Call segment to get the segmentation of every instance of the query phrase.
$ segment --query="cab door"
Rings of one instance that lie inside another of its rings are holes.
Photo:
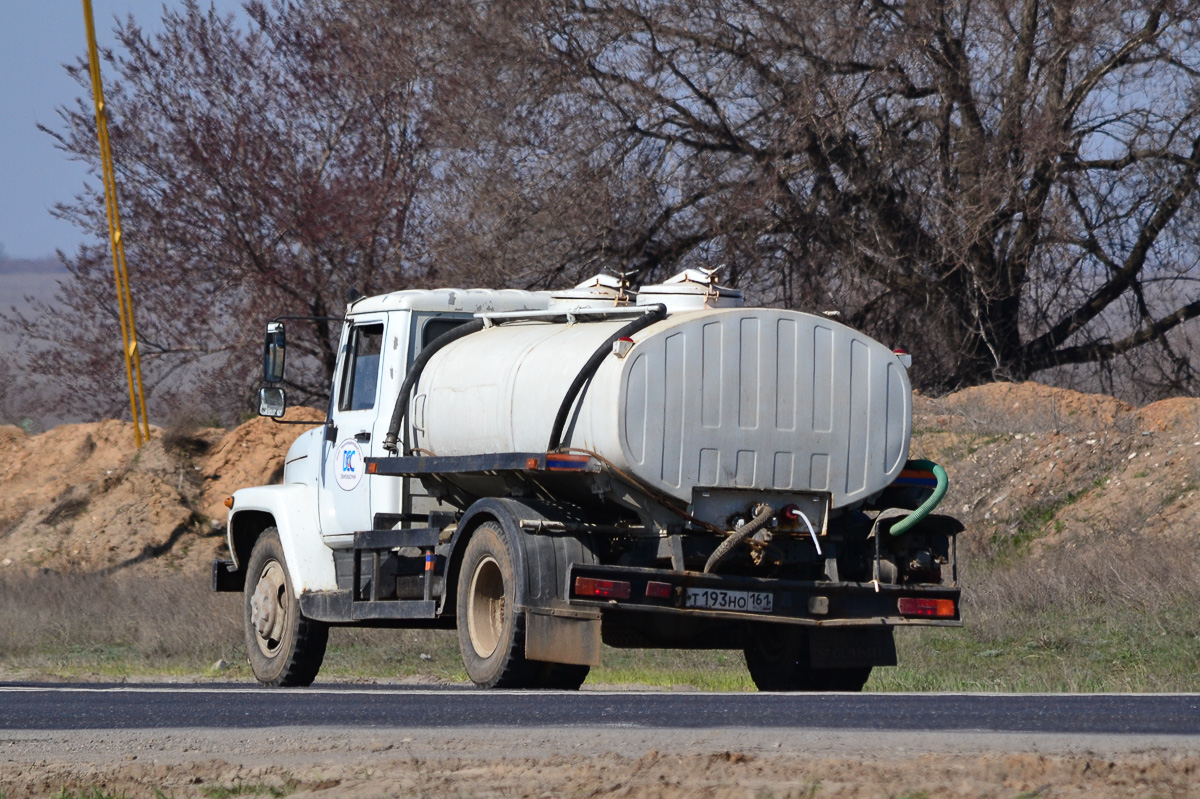
[[[344,335],[335,388],[332,397],[323,450],[322,479],[319,501],[323,535],[330,546],[352,546],[353,532],[372,529],[372,479],[365,474],[365,459],[376,453],[384,434],[377,427],[386,428],[390,409],[383,409],[381,401],[381,379],[388,324],[387,313],[353,317]]]

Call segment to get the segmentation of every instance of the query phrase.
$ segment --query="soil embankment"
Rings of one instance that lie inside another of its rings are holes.
[[[912,454],[942,462],[950,477],[950,491],[943,509],[968,525],[967,545],[1038,547],[1054,544],[1073,546],[1093,538],[1194,540],[1200,517],[1200,399],[1169,399],[1137,409],[1108,396],[1085,394],[1031,383],[1013,384],[999,383],[965,390],[939,399],[915,398]]]
[[[157,572],[202,572],[224,540],[225,497],[238,487],[278,481],[286,450],[301,428],[256,419],[228,432],[219,429],[167,430],[153,428],[150,441],[138,450],[133,425],[113,420],[94,423],[63,425],[33,437],[10,425],[0,429],[0,574],[36,570],[91,572],[136,568]],[[320,414],[307,408],[292,412],[296,418],[319,420]]]
[[[1031,384],[997,384],[969,389],[939,399],[915,397],[912,454],[943,463],[952,483],[943,509],[967,524],[966,548],[1071,544],[1094,537],[1193,539],[1200,524],[1200,399],[1172,399],[1136,409],[1112,398]],[[135,568],[157,571],[203,572],[223,540],[224,498],[238,487],[277,481],[287,447],[302,428],[255,419],[235,429],[154,430],[152,440],[138,451],[131,425],[116,421],[65,425],[33,437],[14,427],[0,427],[0,575],[6,570],[107,571]],[[294,415],[318,422],[319,412],[299,408]]]

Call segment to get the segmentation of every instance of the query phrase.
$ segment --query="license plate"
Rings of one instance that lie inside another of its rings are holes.
[[[769,592],[736,591],[717,589],[688,588],[686,593],[685,608],[694,608],[761,613],[771,613],[773,609],[773,594]]]

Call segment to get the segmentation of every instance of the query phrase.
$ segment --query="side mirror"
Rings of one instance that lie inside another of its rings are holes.
[[[264,381],[270,383],[277,383],[282,381],[285,366],[286,344],[285,328],[283,322],[271,322],[267,324],[264,351]]]
[[[259,415],[274,418],[280,418],[286,413],[286,395],[284,389],[280,387],[264,387],[259,390]]]

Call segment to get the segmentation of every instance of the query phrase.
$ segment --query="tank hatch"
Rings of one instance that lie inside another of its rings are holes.
[[[643,287],[637,297],[637,305],[664,304],[670,313],[720,308],[739,307],[743,305],[743,296],[740,290],[720,286],[717,281],[716,269],[686,269],[662,283]]]

